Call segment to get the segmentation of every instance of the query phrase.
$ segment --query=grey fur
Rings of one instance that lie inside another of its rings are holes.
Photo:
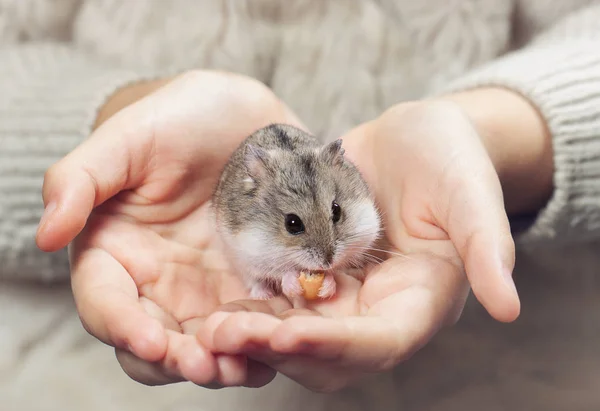
[[[349,211],[365,200],[372,200],[367,186],[355,166],[344,159],[340,139],[322,147],[315,137],[297,128],[287,125],[274,124],[257,131],[247,138],[233,154],[225,168],[215,192],[214,200],[218,225],[232,236],[250,228],[257,228],[276,244],[291,250],[302,250],[306,253],[305,266],[296,268],[309,269],[328,268],[328,260],[345,237],[356,237],[356,222],[347,216]],[[301,218],[305,227],[305,232],[298,235],[289,234],[284,226],[286,214],[295,214]],[[332,219],[332,204],[335,200],[342,207],[341,220],[335,224]]]

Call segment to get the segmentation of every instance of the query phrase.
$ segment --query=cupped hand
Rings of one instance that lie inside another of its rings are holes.
[[[214,356],[197,342],[194,334],[203,318],[224,302],[247,297],[246,292],[237,276],[232,273],[222,255],[211,212],[210,198],[222,168],[237,145],[250,133],[273,122],[301,125],[289,110],[263,85],[245,77],[215,72],[191,72],[176,78],[110,117],[80,146],[48,170],[44,181],[43,196],[46,209],[38,230],[37,243],[42,250],[55,251],[71,243],[70,252],[73,294],[83,326],[94,336],[117,349],[117,356],[124,370],[134,379],[146,384],[163,384],[185,380],[208,386],[248,385],[259,386],[268,383],[276,373],[269,367],[241,356]]]
[[[521,305],[511,276],[514,263],[514,245],[503,203],[503,195],[497,173],[480,137],[466,114],[454,103],[443,101],[426,101],[396,105],[374,121],[358,126],[343,138],[347,157],[357,165],[372,189],[383,217],[386,238],[374,253],[384,261],[367,270],[364,283],[346,276],[338,278],[338,295],[332,300],[297,308],[282,300],[271,302],[240,301],[223,306],[205,322],[198,332],[199,341],[214,351],[234,355],[244,355],[268,365],[313,390],[330,391],[339,389],[367,374],[389,370],[408,358],[430,340],[440,328],[455,323],[460,316],[471,286],[476,296],[495,319],[510,322],[518,316]]]

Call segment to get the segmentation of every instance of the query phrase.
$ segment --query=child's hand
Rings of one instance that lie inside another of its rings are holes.
[[[208,386],[216,384],[259,386],[268,383],[276,373],[268,367],[242,357],[214,356],[196,341],[194,334],[203,318],[224,302],[246,297],[245,289],[223,259],[210,210],[210,198],[222,168],[235,148],[250,133],[272,122],[299,124],[283,104],[262,84],[244,77],[212,72],[192,72],[181,76],[136,102],[110,117],[86,141],[47,172],[43,191],[46,210],[37,235],[38,246],[47,251],[58,250],[73,241],[70,250],[73,292],[82,323],[93,336],[116,348],[120,363],[131,377],[146,384],[162,384],[185,380]],[[150,85],[139,85],[119,93],[100,113],[100,122],[119,105]]]

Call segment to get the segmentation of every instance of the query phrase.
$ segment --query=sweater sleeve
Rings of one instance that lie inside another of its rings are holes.
[[[66,250],[50,254],[44,253],[37,249],[34,238],[43,209],[41,194],[44,173],[47,168],[64,156],[90,134],[97,112],[107,98],[120,87],[153,76],[104,64],[64,44],[31,44],[0,48],[0,271],[0,278],[24,279],[48,281],[68,278],[68,266]]]
[[[526,46],[478,68],[453,82],[442,93],[453,92],[485,86],[494,86],[507,88],[519,93],[536,106],[548,125],[553,140],[554,160],[554,190],[551,199],[539,213],[531,218],[524,227],[516,232],[516,240],[521,243],[552,243],[559,244],[588,241],[600,238],[600,6],[595,5],[569,15],[545,32],[539,34]],[[523,222],[513,221],[515,226]]]

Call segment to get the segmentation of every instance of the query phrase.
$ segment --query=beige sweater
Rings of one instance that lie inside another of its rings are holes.
[[[551,200],[519,238],[534,244],[586,242],[600,238],[600,1],[584,0],[292,0],[131,0],[0,0],[0,264],[0,278],[56,280],[69,276],[65,251],[47,255],[35,249],[34,234],[42,210],[40,190],[44,171],[88,136],[98,108],[116,88],[137,80],[194,68],[215,68],[244,73],[265,82],[300,115],[312,130],[327,139],[377,115],[395,102],[481,85],[502,85],[522,93],[538,106],[549,124],[555,146],[555,191]]]

